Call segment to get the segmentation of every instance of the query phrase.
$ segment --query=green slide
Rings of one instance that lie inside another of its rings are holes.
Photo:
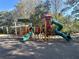
[[[26,40],[30,40],[28,39],[32,36],[32,32],[28,32],[30,33],[25,34],[20,41],[23,42],[28,41]]]
[[[50,24],[54,24],[58,27],[54,30],[57,36],[58,35],[59,35],[63,37],[66,41],[70,41],[72,39],[70,35],[71,34],[66,34],[63,32],[61,32],[61,31],[63,27],[61,23],[56,20],[52,20],[51,22],[53,23]]]

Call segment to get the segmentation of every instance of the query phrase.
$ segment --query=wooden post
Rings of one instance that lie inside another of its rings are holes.
[[[14,22],[15,26],[15,33],[17,36],[17,31],[16,22]]]
[[[40,32],[39,37],[41,41],[42,36],[41,38],[41,25],[40,27]]]
[[[35,25],[34,28],[34,39],[36,39],[35,34]]]
[[[45,39],[46,41],[46,36],[47,32],[46,27],[46,19],[45,22]]]
[[[3,31],[3,26],[1,27],[2,29]]]
[[[19,35],[21,35],[22,29],[20,26],[20,31]]]
[[[8,30],[9,32],[8,28],[9,27],[6,27],[7,34],[9,33]]]

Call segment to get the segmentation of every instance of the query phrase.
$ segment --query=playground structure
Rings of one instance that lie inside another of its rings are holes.
[[[54,20],[52,18],[51,15],[48,14],[44,15],[44,18],[43,18],[43,23],[45,23],[43,25],[42,28],[38,25],[35,28],[29,26],[27,33],[23,35],[23,36],[21,40],[22,41],[25,42],[26,41],[29,40],[33,33],[34,32],[34,34],[38,36],[41,33],[41,34],[44,34],[45,37],[44,40],[48,40],[48,37],[53,34],[52,33],[55,33],[53,35],[59,35],[59,36],[62,36],[65,40],[69,42],[72,39],[69,33],[67,34],[67,33],[61,32],[62,29],[63,27],[61,23],[55,20]],[[53,30],[53,26],[52,26],[54,23],[57,27]],[[52,19],[52,20],[51,19]],[[33,31],[34,30],[34,31]]]

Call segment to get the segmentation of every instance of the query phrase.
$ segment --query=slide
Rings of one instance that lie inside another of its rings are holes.
[[[62,36],[65,40],[69,42],[72,38],[71,38],[70,34],[66,34],[63,32],[61,32],[61,31],[63,27],[61,23],[56,20],[52,20],[51,22],[53,22],[50,24],[55,24],[57,27],[55,30],[56,35],[58,35]]]
[[[20,41],[20,42],[24,42],[28,40],[29,40],[32,35],[32,32],[28,32],[30,33],[25,34]]]

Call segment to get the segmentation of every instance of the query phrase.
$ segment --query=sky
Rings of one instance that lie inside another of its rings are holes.
[[[15,8],[15,5],[20,1],[18,0],[0,0],[0,11],[9,11]],[[67,1],[65,0],[60,0],[63,1]],[[46,0],[42,0],[44,1]],[[67,14],[67,13],[66,12],[66,14]]]
[[[0,11],[10,10],[14,9],[14,7],[18,2],[20,0],[0,0]],[[42,0],[44,1],[46,0]]]
[[[16,4],[17,2],[18,4],[18,0],[0,0],[0,11],[2,11],[14,9],[14,7]]]

